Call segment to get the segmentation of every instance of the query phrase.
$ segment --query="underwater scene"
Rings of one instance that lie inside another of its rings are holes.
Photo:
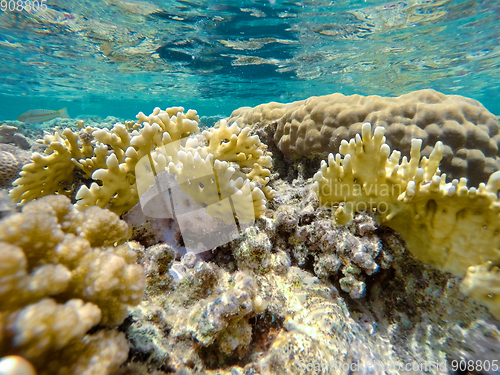
[[[0,375],[184,375],[399,374],[500,375],[500,2],[496,0],[331,0],[219,0],[0,0]]]

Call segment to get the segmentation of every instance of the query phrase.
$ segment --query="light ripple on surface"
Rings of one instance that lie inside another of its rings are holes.
[[[199,103],[202,108],[209,104],[229,113],[234,108],[273,100],[290,101],[333,92],[388,95],[399,95],[413,90],[430,87],[445,92],[455,92],[480,100],[493,112],[500,112],[491,92],[500,85],[498,36],[500,32],[500,7],[495,0],[484,1],[410,0],[391,3],[380,1],[315,1],[239,2],[236,7],[231,1],[179,1],[101,0],[88,2],[53,0],[47,11],[3,12],[0,16],[0,72],[4,78],[1,85],[3,95],[23,99],[24,104],[50,92],[52,99],[85,101],[84,97],[90,94],[100,97],[103,104],[112,95],[114,100],[131,99],[156,105],[165,101],[165,95],[176,103]],[[104,108],[86,106],[96,113]],[[2,112],[0,118],[12,117]]]

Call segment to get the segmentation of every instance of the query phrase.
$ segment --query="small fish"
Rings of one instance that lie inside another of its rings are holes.
[[[40,109],[32,110],[26,112],[22,114],[18,117],[18,121],[21,121],[27,123],[41,123],[59,117],[65,118],[69,118],[69,116],[66,108],[56,111]]]

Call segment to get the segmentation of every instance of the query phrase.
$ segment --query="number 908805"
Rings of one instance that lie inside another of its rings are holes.
[[[47,6],[46,1],[48,0],[0,0],[0,10],[4,12],[20,12],[27,11],[25,12],[33,11],[37,11],[41,10],[42,11],[47,10]]]

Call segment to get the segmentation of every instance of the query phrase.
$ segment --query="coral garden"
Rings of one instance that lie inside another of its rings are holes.
[[[423,90],[394,98],[335,94],[287,104],[272,103],[238,109],[213,127],[200,130],[198,113],[174,107],[137,115],[137,121],[118,122],[110,127],[85,126],[82,122],[35,139],[10,125],[0,126],[0,180],[5,192],[0,199],[0,374],[114,374],[393,374],[406,373],[459,374],[459,363],[475,363],[469,373],[498,373],[498,367],[478,368],[478,364],[492,364],[500,358],[500,208],[499,122],[479,102],[459,96]],[[194,251],[193,237],[209,251]],[[227,238],[220,228],[232,228]]]

